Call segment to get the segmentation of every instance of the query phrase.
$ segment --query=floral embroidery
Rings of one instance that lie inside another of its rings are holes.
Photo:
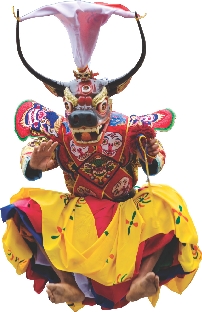
[[[61,196],[60,194],[60,199],[63,199],[65,207],[66,205],[67,207],[68,202],[69,204],[70,198],[71,196],[68,194],[62,194]]]
[[[108,259],[106,260],[107,264],[109,262],[109,258],[112,259],[114,258],[114,255],[112,254],[110,254]]]
[[[183,219],[186,219],[184,220],[188,222],[188,218],[184,216],[183,217],[182,211],[183,210],[182,206],[179,205],[179,211],[177,211],[177,210],[173,208],[172,210],[173,212],[178,214],[178,217],[176,219],[176,224],[180,224],[181,217],[185,218]]]
[[[121,282],[126,281],[125,276],[126,278],[127,274],[124,274],[123,277],[120,273],[117,277],[116,282],[116,284],[123,283]]]
[[[195,260],[199,258],[200,261],[202,253],[200,250],[197,245],[195,245],[191,244],[192,253],[193,255],[193,259],[195,259]]]
[[[145,204],[147,204],[151,202],[151,201],[150,197],[151,198],[148,192],[146,193],[145,193],[140,196],[135,200],[134,201],[135,204],[138,210],[141,208],[145,207]]]
[[[59,233],[59,235],[55,235],[51,236],[52,239],[56,239],[61,236],[61,238],[64,234],[65,228],[62,228],[58,226],[57,229],[57,230]]]
[[[79,208],[84,204],[86,204],[86,202],[85,198],[81,197],[79,198],[78,199],[75,206],[78,208]]]
[[[130,221],[126,219],[126,224],[129,224],[128,231],[128,235],[130,235],[130,230],[132,225],[136,227],[138,226],[138,222],[136,222],[134,223],[133,221],[136,215],[136,211],[134,211],[132,215],[131,221]]]
[[[14,255],[10,249],[8,249],[7,255],[11,258],[8,260],[12,261],[20,263],[18,264],[22,263],[26,263],[28,261],[24,259],[20,260],[20,258]]]

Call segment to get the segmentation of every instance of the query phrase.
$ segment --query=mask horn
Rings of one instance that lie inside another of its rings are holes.
[[[23,55],[20,44],[19,27],[19,20],[20,22],[19,15],[19,10],[17,10],[17,15],[16,20],[17,18],[16,31],[16,41],[18,54],[23,64],[31,74],[44,83],[47,89],[52,93],[57,96],[63,97],[65,88],[69,85],[68,83],[60,82],[47,78],[37,72],[28,64]]]
[[[144,34],[138,17],[138,15],[135,11],[135,17],[137,22],[141,37],[142,41],[142,52],[140,57],[136,65],[126,74],[125,75],[113,80],[110,80],[107,86],[106,86],[108,93],[108,94],[110,97],[118,93],[119,93],[125,89],[129,83],[132,77],[139,69],[142,65],[146,55],[146,43]]]

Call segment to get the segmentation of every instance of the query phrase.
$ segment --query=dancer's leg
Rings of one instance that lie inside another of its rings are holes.
[[[127,295],[126,294],[126,299],[129,301],[136,301],[142,298],[151,296],[155,294],[158,291],[159,287],[159,277],[153,272],[152,271],[158,260],[163,250],[163,248],[144,259],[141,265],[139,273],[132,283],[129,291]]]
[[[83,293],[79,288],[75,281],[74,277],[72,273],[59,270],[51,263],[43,248],[39,245],[38,246],[41,251],[49,262],[51,266],[59,278],[61,282],[56,284],[52,283],[51,284],[47,284],[47,291],[49,298],[53,303],[74,302],[82,302],[85,298],[84,294]]]

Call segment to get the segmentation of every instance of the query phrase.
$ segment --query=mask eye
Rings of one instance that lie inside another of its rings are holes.
[[[121,145],[121,141],[120,140],[116,140],[114,143],[115,148],[116,147],[119,147]]]
[[[73,110],[73,106],[71,102],[67,101],[64,102],[65,106],[66,113],[71,113]]]
[[[102,102],[97,105],[97,111],[101,114],[105,114],[108,108],[108,103],[107,99],[104,99]]]
[[[103,145],[107,145],[108,141],[108,140],[104,138],[102,144]]]
[[[85,93],[89,93],[91,90],[90,86],[86,85],[82,86],[82,92]]]

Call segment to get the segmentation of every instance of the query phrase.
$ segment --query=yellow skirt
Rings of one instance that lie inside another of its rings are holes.
[[[151,185],[152,193],[147,186],[139,190],[133,198],[119,204],[114,216],[103,234],[98,238],[94,217],[85,198],[71,197],[67,194],[39,189],[25,188],[11,198],[11,204],[24,198],[31,198],[40,205],[42,213],[42,228],[43,246],[52,264],[59,270],[80,273],[103,285],[110,286],[132,279],[135,268],[136,257],[140,243],[160,233],[166,234],[172,231],[179,240],[179,249],[178,260],[185,272],[191,272],[182,278],[175,277],[165,285],[174,292],[181,293],[189,285],[200,264],[202,254],[197,245],[198,241],[196,229],[188,212],[186,204],[182,197],[171,187],[164,185]],[[15,268],[18,274],[24,273],[32,256],[32,252],[20,234],[12,218],[7,221],[7,230],[3,238],[4,250],[7,258]],[[149,299],[154,306],[158,298],[158,294]]]

